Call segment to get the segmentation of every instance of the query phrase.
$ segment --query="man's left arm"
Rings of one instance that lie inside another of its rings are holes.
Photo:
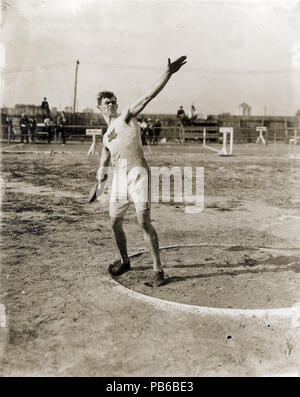
[[[156,97],[159,93],[165,86],[169,80],[171,76],[179,70],[186,62],[186,56],[182,56],[172,63],[168,58],[168,66],[166,72],[162,75],[160,79],[149,91],[149,92],[144,95],[140,98],[133,104],[127,108],[123,111],[122,116],[124,118],[125,122],[129,122],[130,118],[135,117],[141,112],[152,99]]]

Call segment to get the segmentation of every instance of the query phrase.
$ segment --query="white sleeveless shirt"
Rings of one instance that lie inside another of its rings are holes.
[[[146,160],[145,162],[141,139],[141,131],[136,118],[131,118],[128,124],[124,122],[123,117],[119,116],[112,121],[103,137],[103,143],[111,153],[111,162],[113,167],[122,166],[123,162],[119,160],[127,160],[127,169],[138,165],[145,166]]]

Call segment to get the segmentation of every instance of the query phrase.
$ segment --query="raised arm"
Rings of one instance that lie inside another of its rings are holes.
[[[160,91],[164,88],[171,76],[179,70],[186,62],[186,56],[182,56],[173,62],[168,59],[168,64],[167,69],[158,82],[144,95],[140,98],[133,104],[124,110],[122,114],[127,123],[131,117],[136,117],[146,106],[151,100],[157,96]]]
[[[100,183],[106,180],[108,176],[108,175],[105,168],[109,166],[110,158],[110,153],[108,149],[104,146],[103,147],[102,152],[101,152],[99,168],[97,172],[96,177]]]

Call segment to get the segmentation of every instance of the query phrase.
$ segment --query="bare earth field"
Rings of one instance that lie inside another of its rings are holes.
[[[236,145],[234,157],[220,157],[196,144],[168,144],[144,149],[149,166],[180,166],[205,167],[205,209],[200,214],[185,214],[184,203],[152,203],[151,218],[158,233],[161,247],[176,246],[162,249],[161,253],[167,278],[166,285],[158,289],[149,288],[143,283],[151,274],[150,254],[146,251],[132,258],[132,269],[113,282],[107,272],[107,265],[117,258],[110,232],[107,198],[88,205],[87,196],[98,168],[99,156],[87,157],[88,145],[70,144],[64,145],[28,145],[5,148],[2,153],[1,272],[0,302],[6,306],[7,328],[0,328],[0,376],[248,376],[299,375],[300,361],[299,319],[272,313],[272,309],[298,308],[300,299],[300,160],[287,158],[288,145],[277,145],[277,157],[272,146]],[[133,205],[128,212],[124,223],[130,254],[147,249],[137,224]],[[137,294],[173,302],[203,307],[229,309],[217,313],[208,311],[167,310]],[[136,292],[138,297],[124,293],[127,288]],[[255,310],[267,309],[264,314]],[[242,310],[235,315],[234,309]]]

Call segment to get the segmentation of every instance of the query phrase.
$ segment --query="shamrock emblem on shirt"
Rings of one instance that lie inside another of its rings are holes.
[[[110,133],[108,134],[108,138],[109,142],[117,137],[117,134],[115,133],[115,129],[112,129]]]

